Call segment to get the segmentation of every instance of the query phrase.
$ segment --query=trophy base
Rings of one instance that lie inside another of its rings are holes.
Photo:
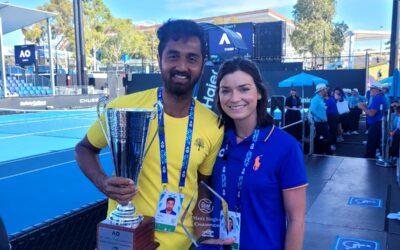
[[[132,204],[130,201],[127,205],[122,205],[118,204],[116,209],[110,213],[110,220],[111,224],[121,226],[127,227],[136,228],[139,226],[143,219],[143,215],[137,215],[136,213],[136,209]]]
[[[99,223],[97,227],[97,250],[111,250],[115,249],[122,250],[137,250],[142,249],[151,250],[156,249],[160,244],[154,241],[154,235],[155,221],[153,217],[144,217],[142,223],[136,228],[127,227],[119,225],[114,225],[111,221],[107,219]]]

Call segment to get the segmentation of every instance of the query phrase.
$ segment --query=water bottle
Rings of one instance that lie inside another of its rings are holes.
[[[273,116],[274,120],[281,120],[282,118],[282,114],[281,110],[277,107],[276,107],[273,112]]]

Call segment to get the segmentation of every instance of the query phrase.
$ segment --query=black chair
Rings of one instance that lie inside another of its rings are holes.
[[[10,250],[10,247],[8,239],[8,235],[7,233],[1,217],[0,218],[0,250]]]

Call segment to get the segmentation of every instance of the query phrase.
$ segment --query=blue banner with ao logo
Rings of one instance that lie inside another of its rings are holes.
[[[226,33],[219,29],[214,29],[209,31],[209,53],[212,60],[218,59],[222,60],[231,57],[234,53],[235,49],[233,44]],[[222,27],[227,28],[237,33],[243,40],[246,45],[247,50],[243,50],[234,55],[240,55],[246,57],[251,58],[253,53],[253,34],[254,32],[253,23],[240,23],[238,24],[233,24],[221,25]]]
[[[34,65],[36,60],[35,57],[35,45],[15,45],[14,48],[15,64],[18,66],[22,67]]]

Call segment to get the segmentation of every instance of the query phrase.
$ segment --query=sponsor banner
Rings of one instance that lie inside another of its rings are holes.
[[[216,95],[218,94],[216,89],[217,87],[217,81],[218,67],[214,66],[205,66],[203,72],[199,85],[199,88],[197,94],[197,100],[204,104],[206,107],[212,110],[218,114],[218,110],[216,102]]]
[[[15,45],[14,48],[15,64],[18,66],[23,67],[27,66],[34,65],[36,60],[35,55],[35,45]]]
[[[19,97],[1,98],[0,101],[0,108],[11,109],[42,109],[72,108],[76,108],[95,107],[98,101],[99,95],[80,95],[76,96],[57,96],[35,97],[25,97],[17,98]]]

